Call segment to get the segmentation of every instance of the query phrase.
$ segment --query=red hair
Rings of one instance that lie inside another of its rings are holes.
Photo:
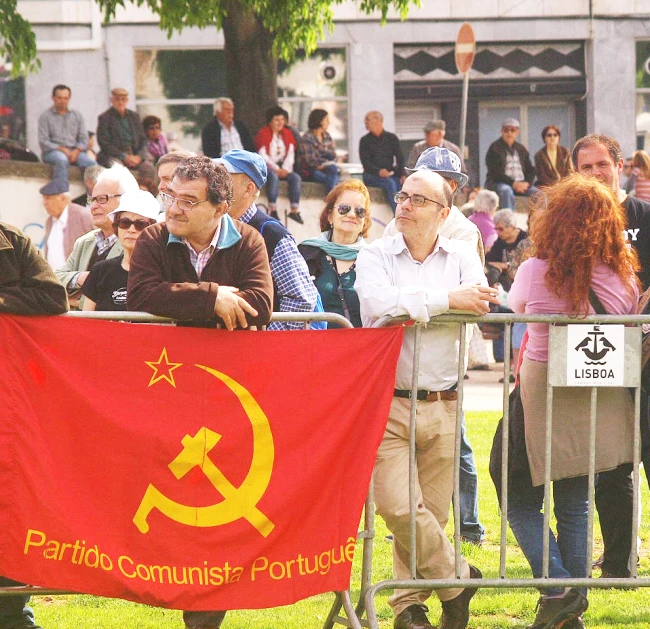
[[[624,235],[627,219],[625,211],[611,190],[595,178],[587,178],[579,174],[572,174],[545,190],[545,196],[541,196],[536,203],[539,212],[535,215],[534,230],[534,255],[548,263],[545,281],[547,287],[560,297],[568,301],[571,314],[587,314],[589,310],[589,291],[595,266],[601,261],[620,277],[632,292],[639,264],[636,252],[627,246]]]

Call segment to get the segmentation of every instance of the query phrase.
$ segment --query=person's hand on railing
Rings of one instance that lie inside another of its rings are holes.
[[[479,315],[483,315],[489,313],[489,303],[499,304],[499,298],[498,291],[494,288],[478,284],[465,284],[448,290],[449,308],[455,310],[461,310],[473,312]]]
[[[215,314],[222,319],[228,330],[231,331],[238,326],[244,328],[248,328],[248,323],[246,317],[246,312],[255,318],[258,314],[257,310],[244,299],[240,296],[236,294],[239,289],[235,287],[220,285],[218,290],[217,299],[215,305]]]

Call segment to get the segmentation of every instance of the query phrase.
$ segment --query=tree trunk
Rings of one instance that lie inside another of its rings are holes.
[[[272,53],[273,37],[264,27],[260,19],[251,11],[242,6],[237,0],[228,0],[228,15],[223,24],[226,58],[229,96],[234,100],[236,117],[246,124],[253,135],[266,124],[265,111],[277,102],[277,59]]]

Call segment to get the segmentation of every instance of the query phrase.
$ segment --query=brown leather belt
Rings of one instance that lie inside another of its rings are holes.
[[[440,401],[457,401],[457,390],[437,391],[418,390],[417,395],[417,401],[427,401],[431,402]],[[411,399],[411,390],[402,390],[394,389],[394,396],[397,397]]]

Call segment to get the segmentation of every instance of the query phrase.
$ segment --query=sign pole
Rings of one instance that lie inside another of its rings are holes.
[[[463,158],[467,158],[466,151],[466,135],[469,81],[469,72],[473,64],[476,51],[476,38],[472,26],[466,22],[460,27],[455,46],[455,60],[457,69],[459,73],[463,74],[462,109],[460,128],[460,147]]]
[[[460,129],[460,143],[461,153],[465,159],[466,157],[466,131],[467,117],[468,99],[469,77],[469,71],[464,72],[462,98],[462,107]]]

